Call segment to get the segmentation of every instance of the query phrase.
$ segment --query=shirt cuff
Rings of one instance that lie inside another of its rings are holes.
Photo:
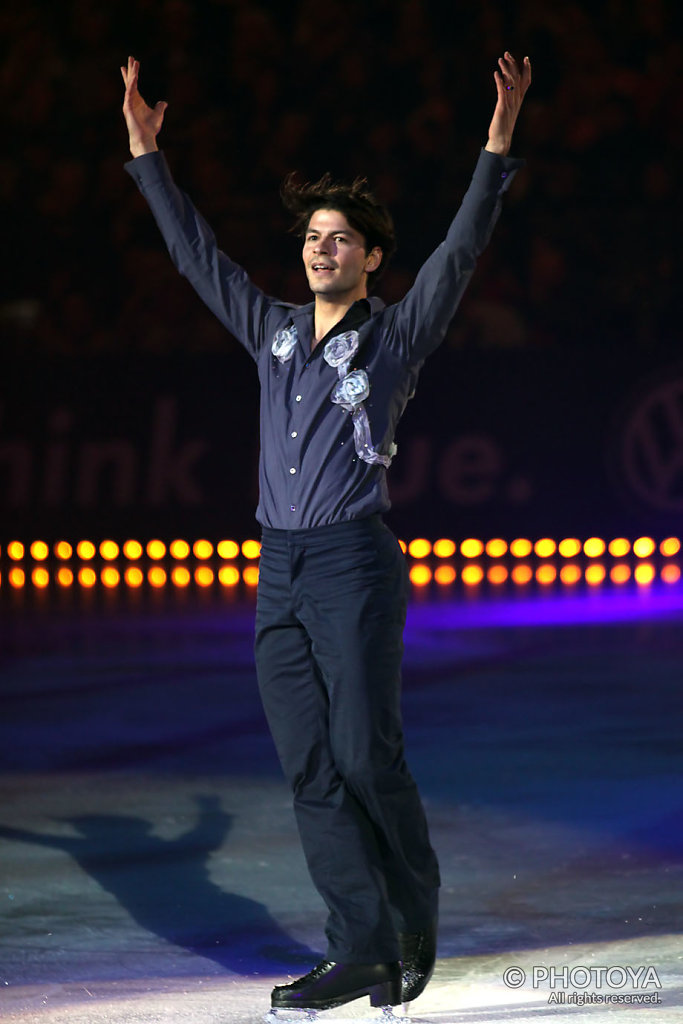
[[[172,178],[163,152],[155,151],[137,157],[124,164],[124,169],[136,183],[141,191],[159,185],[167,184]]]
[[[518,170],[525,166],[526,162],[524,159],[496,154],[482,148],[480,154],[479,159],[474,172],[473,179],[485,181],[489,187],[496,187],[499,195],[503,194],[510,186]]]

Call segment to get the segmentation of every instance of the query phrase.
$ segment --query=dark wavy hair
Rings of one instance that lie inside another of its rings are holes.
[[[331,209],[341,212],[346,218],[351,227],[364,237],[366,253],[378,246],[382,251],[382,259],[377,269],[368,273],[368,289],[376,283],[396,249],[395,231],[392,218],[387,208],[377,200],[368,187],[367,178],[357,178],[349,185],[335,182],[328,171],[317,182],[300,184],[295,173],[288,174],[281,186],[281,195],[284,206],[295,217],[291,231],[301,237],[305,236],[311,216],[318,209]]]

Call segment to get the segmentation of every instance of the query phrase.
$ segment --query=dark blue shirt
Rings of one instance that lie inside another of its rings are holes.
[[[256,361],[261,385],[259,491],[257,518],[263,525],[278,529],[308,528],[365,517],[389,509],[385,467],[357,457],[351,414],[330,400],[339,378],[337,369],[325,362],[323,342],[312,350],[314,302],[299,307],[268,297],[252,283],[245,271],[218,248],[214,234],[185,193],[175,186],[162,153],[151,153],[126,163],[126,168],[146,198],[178,270],[188,279],[202,299]],[[523,161],[482,151],[468,190],[444,241],[422,266],[411,289],[401,301],[388,307],[375,296],[355,303],[331,333],[333,337],[353,328],[358,331],[359,352],[352,368],[366,370],[371,390],[365,402],[373,450],[382,455],[389,455],[398,421],[415,389],[419,371],[426,357],[441,343],[483,248],[487,243],[500,212],[501,198]],[[298,339],[289,360],[282,362],[271,352],[275,332],[295,325]]]

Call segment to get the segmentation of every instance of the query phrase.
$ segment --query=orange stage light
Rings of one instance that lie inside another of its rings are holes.
[[[447,585],[453,583],[456,578],[456,573],[455,568],[451,565],[440,565],[435,569],[434,576],[436,582],[443,585]]]
[[[418,587],[427,585],[432,580],[432,573],[430,568],[422,562],[414,565],[410,568],[409,575],[410,580],[413,585]]]
[[[423,538],[415,538],[408,545],[408,553],[411,558],[420,559],[427,557],[431,553],[432,547],[431,543],[427,540]]]
[[[489,567],[487,571],[487,578],[489,582],[495,585],[499,585],[503,583],[507,580],[509,574],[507,569],[505,566],[498,564]]]
[[[499,558],[504,556],[508,550],[508,546],[507,542],[499,538],[492,538],[486,544],[485,549],[488,556],[492,558]]]
[[[484,551],[484,545],[482,541],[474,538],[466,538],[460,545],[460,552],[462,556],[469,559],[480,557]]]
[[[528,557],[532,550],[532,545],[530,540],[523,538],[519,538],[512,541],[510,545],[510,551],[513,556],[517,558],[523,558]]]
[[[212,557],[213,553],[213,545],[207,540],[202,539],[195,541],[193,547],[193,553],[196,559],[201,560],[206,560]]]
[[[141,558],[143,553],[143,547],[137,540],[129,539],[123,544],[123,553],[126,558],[131,561],[135,561]]]
[[[602,584],[606,577],[606,570],[604,565],[600,563],[593,563],[586,568],[585,577],[587,583],[592,586],[596,586]]]
[[[230,560],[236,558],[240,552],[240,548],[238,544],[231,540],[221,540],[217,546],[217,553],[220,558],[224,560]]]
[[[195,581],[198,586],[206,588],[212,585],[214,581],[214,573],[212,569],[206,566],[200,566],[195,571]]]
[[[257,540],[247,540],[243,542],[241,549],[244,557],[251,560],[259,558],[261,545]]]
[[[481,565],[477,564],[468,564],[461,569],[461,578],[464,583],[469,586],[475,586],[482,582],[484,575],[484,571]]]
[[[219,570],[218,574],[219,582],[224,586],[233,587],[240,581],[240,574],[238,569],[234,566],[222,566]]]
[[[166,554],[166,545],[161,540],[153,539],[148,542],[146,548],[147,556],[151,559],[157,561],[163,559]]]
[[[529,583],[533,577],[533,572],[531,568],[528,564],[521,564],[514,567],[512,571],[512,578],[515,584],[524,585]]]
[[[559,542],[558,548],[560,555],[564,558],[570,558],[574,557],[580,553],[582,549],[581,542],[576,538],[566,538]]]
[[[591,537],[584,542],[583,549],[586,556],[590,558],[595,558],[600,557],[605,554],[606,548],[605,541],[600,538],[595,537]]]
[[[169,547],[169,551],[172,558],[176,560],[183,560],[187,558],[190,553],[190,546],[188,542],[182,539],[177,539],[172,541]]]

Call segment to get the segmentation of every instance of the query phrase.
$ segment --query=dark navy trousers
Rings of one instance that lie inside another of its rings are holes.
[[[302,530],[263,530],[256,618],[255,656],[261,697],[283,770],[293,792],[295,814],[310,874],[328,909],[326,958],[341,963],[386,962],[398,959],[397,931],[418,931],[430,924],[436,912],[439,873],[418,791],[404,760],[400,699],[400,676],[408,585],[405,559],[395,538],[378,515],[365,519]]]

